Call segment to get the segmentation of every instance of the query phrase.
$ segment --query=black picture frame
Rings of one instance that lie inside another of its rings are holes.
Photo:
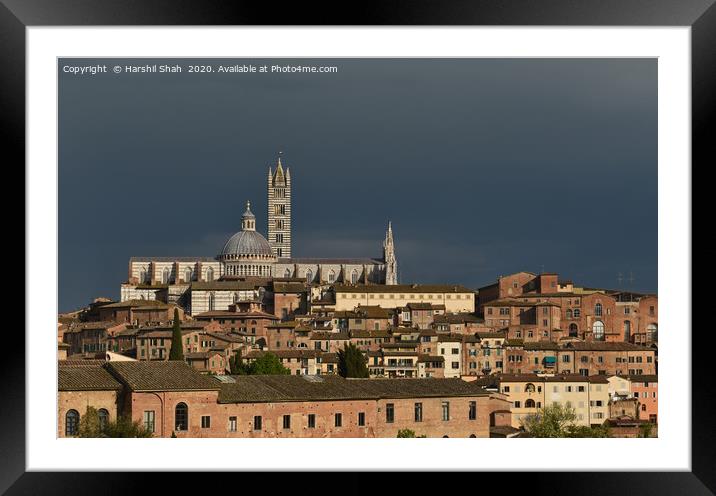
[[[374,1],[345,4],[316,2],[309,4],[294,2],[280,7],[268,2],[200,0],[1,0],[0,8],[0,111],[5,170],[23,168],[25,154],[25,28],[32,26],[205,25],[408,25],[607,26],[690,26],[692,47],[692,171],[707,166],[707,156],[713,161],[716,139],[708,132],[716,107],[716,7],[713,0],[548,0]],[[697,332],[692,334],[692,365],[692,394],[692,472],[626,472],[497,474],[487,486],[483,476],[474,481],[475,487],[486,490],[497,482],[509,493],[519,492],[561,494],[716,494],[716,441],[713,410],[715,393],[710,383],[707,333]],[[171,485],[187,484],[188,473],[175,474],[171,477],[117,473],[42,473],[25,471],[25,345],[13,339],[14,351],[3,355],[0,388],[0,490],[9,494],[97,494],[155,490],[169,491]],[[425,489],[429,478],[425,473],[399,478],[404,490]],[[274,490],[280,485],[300,485],[304,475],[294,474],[289,477],[271,477],[262,480]],[[349,474],[344,479],[346,492],[371,491],[359,474]],[[212,476],[206,490],[238,490],[244,484],[238,480],[227,487]],[[560,456],[573,456],[566,453],[544,453],[536,455],[552,457],[558,466]],[[309,486],[337,490],[321,482]]]

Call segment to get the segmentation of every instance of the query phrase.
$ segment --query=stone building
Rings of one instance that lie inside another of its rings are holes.
[[[215,305],[211,309],[208,300],[197,308],[194,292],[200,291],[203,285],[221,280],[254,277],[269,280],[275,278],[301,281],[308,285],[329,285],[338,283],[351,285],[364,284],[397,284],[397,264],[392,227],[389,223],[383,243],[383,253],[381,258],[298,258],[292,256],[292,183],[289,169],[284,170],[279,157],[275,171],[269,167],[267,194],[268,198],[267,239],[256,229],[256,217],[250,209],[250,202],[246,202],[246,209],[241,219],[241,230],[228,239],[216,257],[130,257],[127,281],[121,285],[121,300],[155,300],[179,305],[192,314],[212,310],[226,310],[231,302],[215,300]],[[290,306],[281,308],[280,312],[294,313]]]

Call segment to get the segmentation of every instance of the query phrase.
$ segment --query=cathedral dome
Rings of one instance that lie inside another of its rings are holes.
[[[259,233],[255,231],[249,231],[243,230],[232,235],[224,246],[221,253],[222,256],[232,255],[245,256],[257,255],[270,257],[274,256],[267,240]]]
[[[224,246],[221,253],[220,258],[226,260],[248,257],[258,257],[260,258],[273,257],[273,252],[267,240],[260,233],[255,230],[255,216],[250,209],[250,202],[247,201],[246,210],[242,216],[242,230],[231,236]]]

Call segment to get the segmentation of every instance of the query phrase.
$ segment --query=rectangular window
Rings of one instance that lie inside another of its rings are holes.
[[[476,420],[477,416],[477,408],[476,401],[470,401],[469,404],[469,417],[468,415],[469,420]]]
[[[363,412],[359,412],[358,415],[358,426],[365,426],[365,413]]]
[[[232,432],[236,432],[237,430],[237,417],[233,416],[229,417],[229,431]]]
[[[315,414],[309,414],[308,417],[308,428],[315,428],[316,423],[315,420]]]
[[[207,415],[203,415],[205,416],[201,416],[201,428],[210,428],[211,421],[211,417]]]
[[[393,423],[394,421],[394,404],[390,403],[389,403],[387,404],[386,405],[386,423]]]
[[[415,403],[414,408],[414,416],[415,422],[422,422],[423,418],[423,416],[422,403]]]
[[[143,421],[144,427],[147,431],[151,432],[155,432],[155,411],[143,411]]]
[[[253,427],[254,430],[261,430],[262,428],[262,416],[254,416]]]
[[[291,416],[289,415],[283,415],[283,428],[286,429],[290,429],[291,427]]]
[[[445,421],[449,421],[450,419],[449,404],[449,402],[445,401],[443,402],[442,403],[442,420]]]
[[[342,414],[340,413],[336,413],[335,416],[335,427],[341,427],[342,425]]]

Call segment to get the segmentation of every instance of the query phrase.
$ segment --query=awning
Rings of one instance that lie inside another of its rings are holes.
[[[556,363],[556,357],[550,356],[548,356],[544,358],[544,362],[547,363]]]

